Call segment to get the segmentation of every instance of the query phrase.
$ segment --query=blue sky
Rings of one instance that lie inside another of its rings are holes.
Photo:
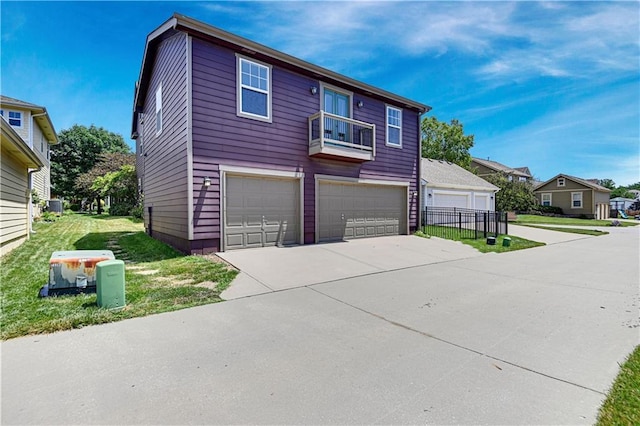
[[[335,71],[434,107],[430,114],[445,122],[457,117],[464,125],[466,133],[475,135],[474,156],[495,160],[513,167],[528,166],[536,178],[546,181],[560,172],[585,178],[610,178],[622,186],[640,181],[640,2],[626,2],[286,2],[10,2],[1,1],[1,94],[48,107],[57,132],[75,124],[96,125],[123,135],[129,143],[133,90],[140,68],[146,36],[176,11]]]

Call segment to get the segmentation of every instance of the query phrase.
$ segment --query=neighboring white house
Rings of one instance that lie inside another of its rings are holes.
[[[40,106],[6,96],[0,94],[0,114],[19,136],[41,161],[42,165],[39,171],[32,174],[30,190],[34,188],[41,200],[48,201],[51,197],[50,162],[50,145],[58,144],[58,139],[49,115],[45,107]]]
[[[640,190],[629,190],[628,192],[632,193],[635,197],[636,202],[637,201],[640,201]]]
[[[30,148],[4,117],[0,117],[0,129],[1,133],[0,142],[1,153],[0,158],[0,257],[21,244],[29,237],[30,229],[30,192],[29,187],[30,171],[37,170],[43,166],[42,162]]]
[[[615,197],[615,198],[610,199],[609,203],[610,205],[610,209],[613,210],[621,210],[625,211],[626,209],[631,208],[629,207],[637,201],[635,199],[619,197]]]
[[[467,170],[455,164],[440,160],[422,159],[421,168],[422,198],[424,202],[423,207],[450,207],[494,211],[496,193],[499,188]]]

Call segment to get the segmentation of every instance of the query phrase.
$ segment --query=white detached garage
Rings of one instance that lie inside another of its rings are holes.
[[[499,188],[465,169],[455,164],[440,160],[422,159],[421,170],[421,183],[423,207],[463,208],[467,209],[495,211],[495,195]]]

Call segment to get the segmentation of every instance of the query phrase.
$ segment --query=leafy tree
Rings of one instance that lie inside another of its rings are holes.
[[[129,215],[134,208],[138,203],[138,196],[137,177],[135,167],[129,164],[124,164],[116,171],[110,172],[96,178],[92,186],[93,190],[99,193],[102,197],[111,196],[112,202],[110,214],[115,215]]]
[[[59,196],[76,200],[83,195],[76,194],[76,180],[82,174],[92,169],[96,163],[100,154],[105,153],[130,153],[131,151],[121,135],[108,131],[101,127],[74,125],[69,129],[63,130],[58,134],[59,144],[53,146],[51,152],[51,171],[52,191]]]
[[[615,183],[612,179],[602,179],[597,181],[600,186],[602,186],[611,190],[613,190],[616,188]]]
[[[456,119],[452,119],[450,124],[440,121],[435,117],[425,117],[422,121],[421,125],[422,145],[422,157],[446,161],[457,164],[464,168],[470,169],[471,157],[469,150],[474,146],[474,135],[464,135],[463,125]]]
[[[639,182],[632,184],[628,186],[627,185],[627,189],[632,190],[640,190],[640,182]]]
[[[109,195],[108,191],[103,193],[101,185],[96,186],[96,182],[100,181],[111,173],[119,171],[123,166],[129,166],[135,171],[135,154],[125,154],[124,153],[104,153],[99,155],[95,164],[90,170],[79,175],[76,179],[74,187],[77,196],[86,198],[97,201],[98,209],[98,214],[102,213],[102,208],[100,201],[104,196]],[[133,196],[137,197],[137,187],[133,189]],[[133,181],[137,185],[137,179]]]
[[[629,198],[634,199],[635,197],[633,193],[629,192],[629,188],[620,186],[619,187],[612,190],[610,194],[610,198],[622,197],[623,198]]]
[[[522,182],[515,180],[509,180],[506,174],[502,173],[498,173],[487,176],[483,176],[484,179],[500,188],[500,190],[496,195],[496,211],[528,211],[538,204],[534,194],[532,185],[528,182]]]

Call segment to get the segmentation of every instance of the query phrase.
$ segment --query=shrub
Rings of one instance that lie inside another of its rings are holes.
[[[131,209],[131,216],[135,217],[133,218],[142,219],[143,217],[143,206],[140,204]]]
[[[563,211],[562,208],[554,206],[550,206],[538,205],[533,208],[533,212],[538,212],[538,214],[550,214],[563,215]]]
[[[109,215],[114,216],[127,216],[131,214],[132,206],[131,206],[127,204],[115,204],[110,207],[109,211]]]

